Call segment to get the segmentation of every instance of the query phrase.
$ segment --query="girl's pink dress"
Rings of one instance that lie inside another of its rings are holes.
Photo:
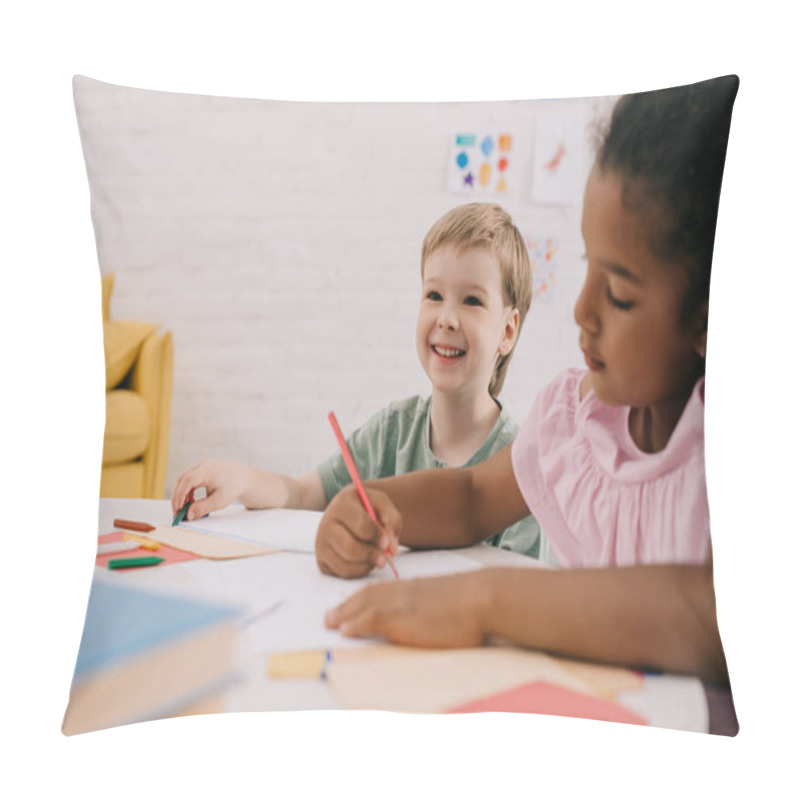
[[[586,371],[575,369],[565,371],[540,393],[512,447],[512,464],[521,492],[563,567],[597,567],[663,563],[702,563],[710,557],[709,513],[705,475],[704,438],[704,378],[699,379],[665,450],[652,454],[641,452],[631,438],[628,426],[629,407],[603,405],[591,391],[579,401],[580,382]]]

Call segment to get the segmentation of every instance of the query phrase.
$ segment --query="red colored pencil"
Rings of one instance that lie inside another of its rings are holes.
[[[337,421],[334,413],[330,411],[328,418],[336,436],[338,442],[350,476],[356,488],[357,493],[366,511],[370,517],[376,524],[380,525],[379,521],[365,490],[364,486],[346,442]],[[390,552],[387,547],[385,554],[396,579],[400,578]]]
[[[155,527],[146,523],[121,519],[115,519],[113,522],[114,527],[137,531],[146,533],[155,530]]]

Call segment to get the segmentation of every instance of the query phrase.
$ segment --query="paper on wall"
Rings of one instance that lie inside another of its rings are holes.
[[[585,128],[585,112],[582,106],[571,107],[561,103],[557,107],[540,113],[537,117],[533,153],[533,172],[532,195],[534,202],[547,205],[576,205],[581,203],[585,181],[585,156],[586,144],[583,139]]]
[[[514,170],[512,153],[513,137],[509,132],[460,132],[453,135],[448,168],[448,191],[461,194],[494,195],[506,195],[513,185]]]

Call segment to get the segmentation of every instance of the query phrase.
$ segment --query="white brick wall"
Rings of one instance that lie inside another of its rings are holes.
[[[427,381],[416,359],[413,334],[419,295],[419,250],[424,233],[443,212],[471,198],[445,191],[452,134],[465,130],[511,131],[517,184],[514,192],[499,199],[526,235],[551,235],[559,239],[557,294],[551,301],[533,304],[501,398],[520,421],[538,390],[560,369],[580,362],[572,305],[581,281],[580,198],[570,207],[538,207],[531,201],[532,149],[538,103],[526,102],[427,104],[347,104],[256,101],[140,91],[77,79],[76,105],[89,178],[100,271],[117,273],[111,316],[156,321],[173,332],[176,350],[168,488],[180,471],[204,455],[243,460],[293,474],[305,473],[336,448],[325,415],[334,409],[346,433],[394,398],[427,391]],[[597,115],[600,105],[578,100],[562,103],[584,107],[587,120]]]

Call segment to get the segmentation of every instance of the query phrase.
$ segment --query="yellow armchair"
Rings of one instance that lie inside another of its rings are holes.
[[[171,332],[159,333],[157,324],[134,321],[110,320],[110,299],[114,283],[114,273],[102,277],[104,340],[106,372],[106,415],[100,489],[100,497],[164,498],[170,424],[174,353]]]

